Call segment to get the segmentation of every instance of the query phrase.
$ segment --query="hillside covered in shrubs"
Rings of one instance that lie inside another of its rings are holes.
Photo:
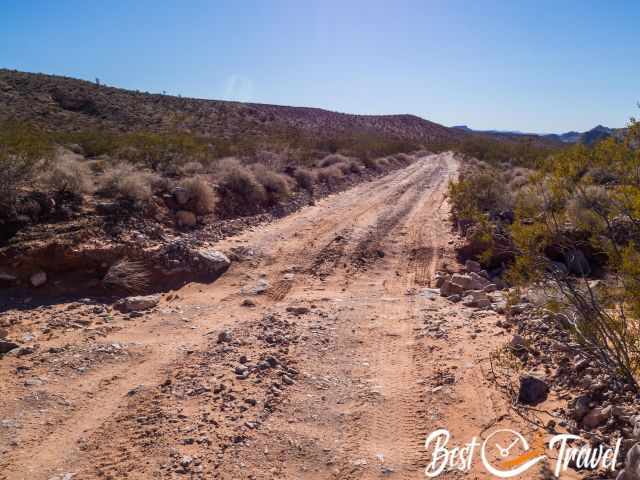
[[[505,162],[498,156],[489,156],[482,161],[471,160],[460,180],[450,186],[454,218],[467,239],[466,254],[477,257],[488,268],[503,275],[512,285],[536,290],[541,297],[541,307],[558,314],[561,325],[581,347],[581,352],[594,364],[625,380],[630,387],[637,390],[640,379],[640,156],[640,124],[633,119],[623,139],[610,137],[590,147],[579,145],[552,152],[541,151],[525,159]]]

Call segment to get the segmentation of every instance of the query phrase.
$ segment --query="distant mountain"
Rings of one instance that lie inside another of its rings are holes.
[[[452,129],[456,129],[488,135],[499,138],[525,136],[532,137],[538,137],[557,142],[573,144],[580,143],[588,145],[592,145],[602,140],[611,136],[621,136],[626,129],[615,129],[599,125],[588,131],[582,132],[572,131],[560,134],[548,134],[526,133],[518,131],[482,130],[474,130],[465,125],[460,126],[453,126]]]

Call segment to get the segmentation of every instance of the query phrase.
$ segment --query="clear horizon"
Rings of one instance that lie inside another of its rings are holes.
[[[631,1],[597,2],[467,2],[405,1],[390,6],[380,2],[299,2],[286,1],[230,3],[188,2],[163,2],[160,6],[148,0],[133,3],[111,2],[107,5],[69,1],[54,4],[41,1],[2,4],[0,67],[100,81],[114,87],[191,97],[310,107],[357,114],[412,114],[447,126],[466,125],[474,129],[553,133],[589,130],[598,124],[620,128],[637,112],[640,47],[634,35],[640,15],[640,4]]]

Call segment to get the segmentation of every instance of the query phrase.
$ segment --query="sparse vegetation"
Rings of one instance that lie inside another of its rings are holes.
[[[559,314],[558,319],[591,359],[637,388],[640,375],[640,223],[640,152],[637,148],[640,128],[633,120],[624,141],[609,137],[592,148],[579,145],[542,157],[537,155],[520,157],[514,162],[511,158],[486,156],[471,165],[459,182],[451,184],[449,191],[455,217],[468,232],[468,240],[481,246],[479,257],[487,266],[495,255],[496,243],[502,240],[509,244],[512,263],[506,276],[513,285],[532,286],[545,292],[547,308]]]
[[[86,163],[73,158],[63,157],[58,159],[40,175],[39,179],[45,189],[53,191],[60,194],[70,194],[76,196],[93,191],[93,184],[90,170]]]
[[[289,179],[283,175],[273,171],[264,165],[259,163],[251,165],[251,170],[256,179],[263,187],[267,196],[267,204],[274,204],[285,199],[290,196],[290,188]]]
[[[204,177],[196,176],[181,181],[179,186],[183,188],[187,193],[189,200],[193,205],[195,213],[200,214],[205,214],[213,212],[217,204],[217,196],[210,184]]]
[[[298,167],[294,172],[294,177],[300,188],[310,191],[312,190],[316,181],[316,177],[315,172],[311,170],[303,167]]]

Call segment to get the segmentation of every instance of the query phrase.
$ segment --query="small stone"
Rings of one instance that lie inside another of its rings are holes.
[[[231,342],[233,337],[232,336],[231,332],[229,330],[225,330],[221,332],[220,332],[218,336],[218,343],[227,343]]]
[[[241,304],[241,306],[246,307],[255,307],[256,305],[256,303],[252,300],[247,298],[246,300],[245,298]]]
[[[296,382],[288,376],[287,375],[283,375],[282,380],[283,383],[287,385],[292,385]]]
[[[518,400],[521,403],[531,405],[536,405],[546,400],[549,392],[549,388],[545,381],[531,375],[525,375],[520,378],[520,384]]]
[[[47,276],[45,272],[41,271],[39,271],[30,276],[30,281],[33,287],[39,287],[43,285],[47,282]]]
[[[604,409],[597,407],[587,413],[582,420],[582,425],[586,428],[591,429],[596,428],[604,424],[608,419],[610,415],[610,410]]]
[[[13,342],[6,340],[0,340],[0,354],[4,354],[9,352],[19,347],[19,345]]]
[[[117,302],[115,306],[120,310],[125,313],[136,312],[150,309],[154,307],[159,303],[160,299],[160,294],[153,294],[155,295],[142,296],[138,296],[128,297]]]
[[[288,307],[287,306],[286,311],[298,316],[303,315],[309,313],[309,308],[301,306],[297,307]]]

